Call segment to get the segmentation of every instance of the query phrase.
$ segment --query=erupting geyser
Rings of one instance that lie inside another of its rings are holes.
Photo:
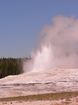
[[[45,27],[42,32],[41,35],[41,40],[39,44],[39,46],[34,53],[32,57],[32,59],[30,63],[29,64],[31,71],[37,72],[42,71],[44,71],[55,68],[78,68],[78,19],[72,17],[56,16],[53,20],[51,24],[50,25]],[[24,72],[27,69],[24,65]]]
[[[41,50],[39,50],[36,54],[36,56],[35,54],[33,58],[34,60],[32,71],[36,72],[36,71],[40,72],[38,71],[48,70],[52,68],[54,64],[53,63],[53,55],[52,50],[50,46],[42,46]],[[51,64],[52,62],[52,66]]]
[[[1,92],[5,90],[6,94],[7,94],[7,90],[8,88],[9,89],[8,93],[12,93],[11,94],[15,93],[15,89],[17,96],[22,90],[23,95],[24,93],[27,94],[27,92],[31,94],[32,93],[37,93],[38,95],[39,91],[41,93],[55,92],[68,91],[78,91],[78,19],[77,19],[70,17],[58,16],[54,18],[52,23],[50,26],[46,26],[43,30],[41,34],[41,39],[37,49],[32,53],[32,59],[27,62],[24,62],[24,71],[27,72],[20,75],[13,76],[9,76],[0,80],[1,90]],[[8,86],[9,87],[6,89],[7,88],[3,88],[4,85],[4,87]],[[26,85],[21,85],[23,84],[25,84]],[[32,84],[33,82],[34,84],[34,85]],[[20,85],[18,85],[19,83]],[[1,94],[0,92],[0,96]],[[3,93],[2,94],[3,96]]]

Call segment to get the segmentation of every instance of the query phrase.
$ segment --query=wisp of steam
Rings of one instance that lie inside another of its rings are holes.
[[[41,33],[41,39],[39,43],[39,47],[37,48],[35,52],[33,52],[32,59],[28,64],[27,62],[27,66],[25,62],[24,64],[24,71],[30,70],[34,72],[37,72],[50,70],[54,68],[78,68],[78,19],[77,19],[73,17],[57,16],[55,17],[54,17],[51,24],[44,27],[44,28]]]

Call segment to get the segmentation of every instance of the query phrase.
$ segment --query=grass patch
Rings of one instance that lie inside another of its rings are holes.
[[[60,93],[52,93],[40,94],[34,95],[22,96],[14,97],[0,98],[0,101],[29,101],[42,100],[56,100],[63,99],[67,99],[78,96],[78,92],[62,92]]]

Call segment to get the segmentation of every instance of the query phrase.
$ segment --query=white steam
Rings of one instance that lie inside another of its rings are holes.
[[[37,51],[36,55],[34,55],[33,60],[34,58],[33,68],[32,69],[34,72],[37,71],[47,70],[52,68],[53,66],[53,54],[52,50],[50,46],[40,46],[42,47],[40,51]],[[52,66],[51,64],[52,62]]]
[[[72,17],[57,16],[56,18],[55,16],[52,22],[49,26],[46,26],[43,30],[41,34],[41,40],[39,44],[40,45],[36,52],[34,52],[31,63],[31,70],[37,72],[37,71],[48,70],[54,68],[61,68],[59,67],[66,68],[78,68],[78,19],[76,19]],[[23,68],[26,69],[28,68]]]

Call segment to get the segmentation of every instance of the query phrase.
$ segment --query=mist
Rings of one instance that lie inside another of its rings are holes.
[[[57,16],[53,18],[51,23],[50,25],[46,25],[42,30],[41,34],[40,35],[40,39],[41,39],[38,44],[38,48],[36,48],[32,55],[30,56],[32,56],[32,60],[26,65],[26,63],[24,63],[24,71],[26,71],[26,69],[30,71],[38,72],[41,71],[45,71],[50,70],[54,68],[78,68],[78,19],[77,19],[73,17]]]

